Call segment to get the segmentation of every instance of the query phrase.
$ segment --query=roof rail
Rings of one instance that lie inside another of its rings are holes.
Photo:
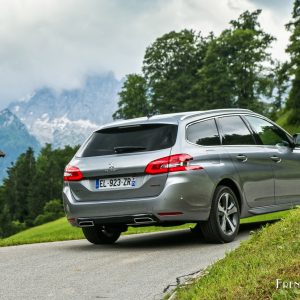
[[[248,109],[230,108],[228,109],[217,109],[209,110],[198,112],[192,113],[188,115],[183,116],[181,119],[181,120],[185,120],[186,119],[203,115],[210,113],[216,113],[214,114],[220,113],[237,112],[254,112]]]

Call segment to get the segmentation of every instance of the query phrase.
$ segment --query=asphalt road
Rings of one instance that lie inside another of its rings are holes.
[[[182,282],[194,273],[198,272],[224,256],[226,252],[238,246],[240,241],[248,238],[250,228],[242,230],[235,242],[228,244],[208,244],[196,238],[187,230],[173,231],[121,237],[116,244],[107,246],[95,246],[84,240],[27,245],[0,248],[0,299],[81,299],[113,299],[124,300],[161,299],[164,293],[174,288],[178,282]]]

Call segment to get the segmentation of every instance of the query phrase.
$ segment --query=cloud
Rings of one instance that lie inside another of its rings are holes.
[[[293,0],[250,0],[253,4],[259,7],[265,9],[263,8],[271,9],[276,14],[283,14],[281,13],[289,14],[291,13],[291,9],[293,1]]]
[[[0,0],[0,108],[2,108],[11,100],[22,97],[39,87],[47,85],[56,89],[79,87],[85,75],[91,72],[100,72],[113,70],[119,78],[128,73],[140,71],[145,48],[158,37],[171,30],[180,30],[184,28],[192,28],[205,34],[211,31],[219,33],[227,26],[229,21],[236,18],[246,9],[253,10],[259,7],[259,0],[230,0],[226,1],[212,0],[208,1],[200,0],[66,0]],[[289,20],[289,13],[279,14],[276,9],[276,5],[265,6],[261,20],[265,29],[278,37],[278,41],[273,51],[276,57],[284,60],[284,49],[287,42],[288,35],[283,26]],[[288,4],[291,12],[291,1],[283,1]]]

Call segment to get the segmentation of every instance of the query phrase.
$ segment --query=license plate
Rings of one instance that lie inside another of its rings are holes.
[[[120,178],[116,178],[98,179],[96,181],[96,189],[108,189],[127,188],[135,188],[136,186],[136,178],[134,177],[118,177]]]

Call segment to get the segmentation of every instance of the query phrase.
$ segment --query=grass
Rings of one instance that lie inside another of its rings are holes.
[[[74,227],[69,224],[65,218],[60,218],[60,219],[38,226],[25,230],[7,238],[0,240],[0,247],[7,246],[36,243],[60,241],[71,240],[83,239],[84,237],[82,232],[80,228]],[[188,227],[188,224],[174,227],[157,227],[153,226],[147,227],[129,227],[128,231],[123,234],[131,234],[151,232],[166,230],[175,229],[180,229]]]
[[[7,246],[37,243],[69,240],[84,239],[81,229],[72,226],[68,224],[66,218],[61,218],[61,219],[38,226],[25,230],[7,238],[0,240],[0,247]],[[185,225],[173,227],[159,227],[155,226],[145,227],[129,227],[129,230],[125,234],[131,234],[152,232],[166,230],[174,230],[178,229],[187,228],[194,226],[193,224],[185,224]],[[248,223],[257,222],[280,219],[287,215],[289,211],[283,211],[274,213],[263,215],[242,219],[241,223]]]
[[[269,299],[279,300],[280,299],[300,299],[300,288],[283,288],[281,284],[280,289],[276,289],[276,278],[286,282],[300,282],[300,208],[291,211],[282,221],[265,227],[252,235],[250,240],[243,242],[239,248],[227,254],[225,258],[214,264],[206,270],[204,275],[189,285],[184,287],[178,287],[176,295],[176,299],[185,300],[210,300],[233,299],[245,300],[248,299],[254,300]]]

